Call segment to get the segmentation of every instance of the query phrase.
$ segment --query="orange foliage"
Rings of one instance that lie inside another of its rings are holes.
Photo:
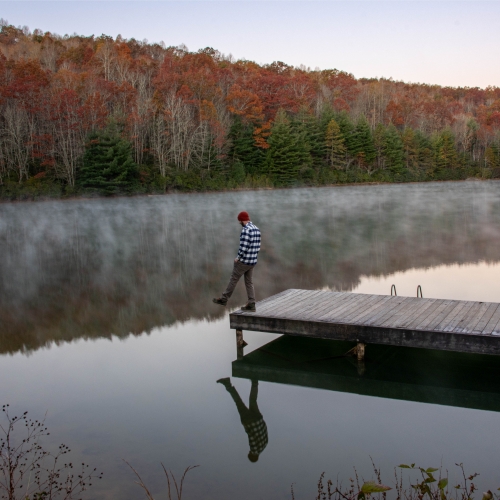
[[[243,60],[235,61],[210,48],[191,53],[184,47],[171,47],[111,37],[59,37],[50,33],[30,35],[12,26],[3,26],[0,31],[0,120],[5,109],[17,109],[27,113],[30,127],[29,145],[33,156],[50,167],[58,140],[54,131],[59,127],[77,131],[81,135],[92,129],[104,127],[110,116],[122,121],[136,148],[142,152],[150,148],[152,121],[159,116],[174,119],[166,103],[175,101],[190,110],[183,119],[195,121],[190,130],[203,126],[208,132],[220,158],[223,154],[231,121],[236,116],[254,128],[255,146],[265,149],[275,115],[280,108],[292,115],[303,110],[317,114],[326,108],[353,113],[354,118],[364,113],[373,129],[379,123],[393,124],[401,129],[412,127],[430,133],[462,123],[465,117],[475,120],[478,127],[476,135],[484,150],[493,136],[500,133],[500,89],[495,87],[481,88],[456,88],[398,82],[387,79],[356,79],[353,75],[336,69],[312,71],[293,67],[279,61],[268,65]],[[41,49],[32,51],[34,59],[26,59],[22,52],[13,50],[21,40],[25,46],[31,44]]]

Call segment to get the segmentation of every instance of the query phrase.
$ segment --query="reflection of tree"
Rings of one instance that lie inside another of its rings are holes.
[[[222,317],[224,311],[213,306],[210,300],[226,284],[238,244],[239,228],[233,217],[242,208],[247,209],[263,233],[263,246],[254,277],[258,299],[291,287],[311,289],[328,286],[334,289],[350,290],[358,283],[361,275],[383,275],[408,269],[454,263],[495,262],[500,258],[500,212],[496,194],[498,184],[469,182],[392,186],[368,186],[196,195],[178,195],[124,199],[73,201],[0,205],[0,315],[1,321],[0,352],[36,349],[48,342],[138,334],[156,327],[190,319],[214,319]],[[235,303],[244,301],[242,288],[235,291]]]

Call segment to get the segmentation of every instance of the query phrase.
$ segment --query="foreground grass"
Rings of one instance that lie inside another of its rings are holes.
[[[353,476],[344,487],[337,477],[335,484],[331,479],[325,480],[325,473],[321,474],[317,484],[316,500],[367,500],[373,498],[380,500],[387,500],[388,495],[392,500],[472,500],[476,499],[489,500],[499,499],[500,495],[489,490],[479,495],[474,480],[479,474],[467,474],[462,463],[456,464],[460,473],[460,481],[456,484],[450,484],[448,477],[448,471],[441,468],[427,468],[419,467],[414,464],[409,465],[401,464],[394,468],[394,477],[390,486],[382,481],[381,472],[372,460],[374,479],[369,481],[361,480],[355,467]],[[181,500],[186,476],[189,472],[198,466],[187,467],[178,482],[173,473],[162,464],[168,487],[166,496],[162,497],[166,500]],[[136,483],[140,486],[145,494],[147,500],[160,500],[159,496],[155,498],[137,471],[127,462],[137,479]],[[297,500],[292,483],[291,488],[291,500]]]
[[[44,421],[34,420],[28,417],[28,412],[24,412],[21,416],[11,415],[9,404],[2,406],[3,420],[0,424],[0,498],[11,500],[49,500],[56,499],[69,500],[83,497],[96,479],[102,479],[102,474],[84,464],[76,466],[65,457],[70,451],[67,445],[61,444],[55,452],[43,448],[42,437],[50,435]],[[356,470],[345,486],[339,481],[325,480],[325,473],[321,473],[317,486],[316,500],[367,500],[374,496],[379,500],[387,500],[387,495],[396,500],[472,500],[476,498],[484,500],[495,500],[500,498],[499,494],[490,490],[479,494],[474,481],[478,474],[466,474],[463,464],[456,464],[460,473],[460,481],[456,484],[449,484],[448,471],[441,468],[426,468],[404,464],[394,467],[394,476],[390,483],[382,480],[381,472],[372,461],[373,469],[373,479],[368,481],[361,480]],[[166,478],[167,492],[162,498],[166,500],[182,499],[184,484],[189,472],[199,466],[188,466],[179,480],[161,463]],[[141,488],[147,500],[157,500],[138,472],[132,465],[125,461],[135,476],[137,485]],[[295,491],[291,485],[291,499],[295,500]]]

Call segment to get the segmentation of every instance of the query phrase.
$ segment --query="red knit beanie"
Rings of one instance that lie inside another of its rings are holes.
[[[238,221],[244,222],[245,221],[250,221],[250,217],[248,213],[244,211],[243,211],[239,213],[237,217]]]

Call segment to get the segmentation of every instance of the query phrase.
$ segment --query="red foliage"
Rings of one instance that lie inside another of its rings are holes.
[[[110,116],[121,121],[137,149],[143,151],[150,147],[152,122],[158,115],[173,119],[167,103],[175,102],[188,110],[185,120],[193,120],[189,134],[201,127],[207,130],[220,158],[223,154],[232,117],[237,116],[254,127],[255,145],[265,149],[273,120],[280,107],[290,114],[305,110],[316,114],[326,107],[339,111],[353,112],[354,117],[365,113],[372,128],[379,122],[392,123],[402,129],[409,126],[431,133],[472,118],[478,123],[477,138],[484,148],[492,137],[500,131],[500,88],[455,88],[397,82],[385,79],[357,79],[351,74],[337,70],[312,71],[296,68],[279,61],[263,66],[251,61],[235,61],[210,48],[193,53],[182,47],[169,47],[110,37],[58,37],[49,33],[30,35],[12,26],[4,26],[0,34],[0,114],[18,112],[26,134],[25,145],[42,165],[54,166],[54,153],[64,134],[74,132],[80,138],[92,129],[104,127]],[[23,40],[23,51],[14,49]],[[25,58],[27,53],[35,54],[32,59]],[[35,50],[26,50],[31,43]],[[188,155],[188,148],[181,154]]]

